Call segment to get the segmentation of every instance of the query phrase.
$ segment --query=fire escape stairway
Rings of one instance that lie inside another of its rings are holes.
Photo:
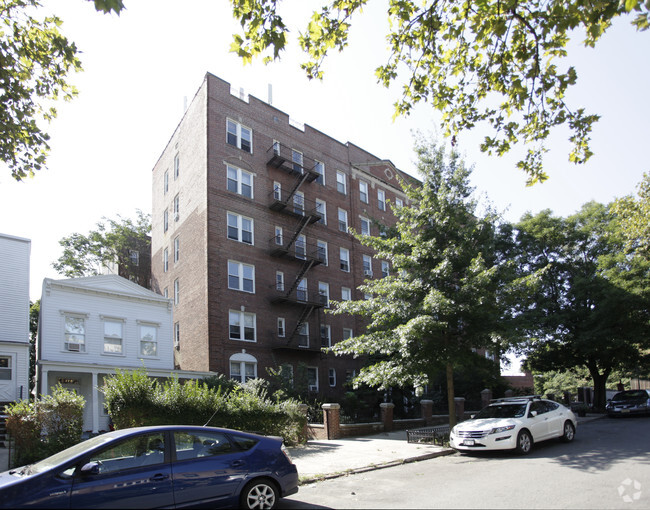
[[[314,304],[309,306],[305,306],[302,311],[299,317],[295,327],[287,341],[287,345],[296,337],[301,329],[303,324],[308,320],[316,306]]]
[[[291,294],[297,287],[302,280],[304,276],[311,268],[315,263],[315,259],[309,259],[304,262],[301,269],[292,285],[286,295],[287,299]]]

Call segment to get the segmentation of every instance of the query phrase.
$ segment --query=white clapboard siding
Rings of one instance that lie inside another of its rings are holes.
[[[29,342],[29,271],[31,242],[26,239],[0,234],[0,342]]]

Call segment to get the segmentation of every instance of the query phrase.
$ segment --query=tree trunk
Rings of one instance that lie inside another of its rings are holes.
[[[606,400],[606,384],[610,371],[606,370],[603,374],[600,374],[597,369],[591,370],[590,368],[590,374],[593,380],[594,386],[594,400],[593,405],[594,409],[601,412],[605,410]]]
[[[449,423],[450,429],[457,424],[457,420],[456,415],[455,397],[453,377],[453,368],[451,362],[447,362],[446,369],[447,391],[448,404],[449,416]]]

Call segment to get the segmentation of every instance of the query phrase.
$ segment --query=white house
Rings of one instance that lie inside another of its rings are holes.
[[[116,275],[100,275],[90,277],[56,280],[46,278],[43,283],[37,346],[37,389],[42,396],[59,384],[82,395],[87,403],[84,414],[84,430],[97,432],[109,429],[109,419],[103,404],[103,394],[99,389],[108,375],[115,374],[117,370],[145,368],[149,376],[167,378],[174,370],[174,349],[172,333],[172,301]],[[183,373],[176,371],[180,378],[198,377],[209,374],[195,373]]]
[[[12,236],[0,233],[0,304],[0,405],[29,397],[29,312],[30,308],[29,291],[29,275],[31,240]]]

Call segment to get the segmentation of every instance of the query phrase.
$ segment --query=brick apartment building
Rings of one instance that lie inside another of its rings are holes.
[[[218,372],[243,381],[255,376],[266,377],[266,368],[291,365],[294,375],[299,365],[307,367],[309,389],[324,396],[341,394],[346,379],[359,369],[360,360],[323,354],[320,349],[363,330],[361,318],[327,315],[328,300],[362,299],[357,287],[367,278],[379,278],[390,270],[388,263],[377,259],[348,232],[348,227],[377,236],[379,225],[395,223],[389,202],[400,205],[405,199],[396,176],[408,177],[387,161],[378,158],[351,143],[344,144],[307,125],[297,125],[285,113],[252,96],[231,93],[230,84],[208,73],[153,170],[152,237],[152,289],[174,299],[175,364],[179,369]]]

